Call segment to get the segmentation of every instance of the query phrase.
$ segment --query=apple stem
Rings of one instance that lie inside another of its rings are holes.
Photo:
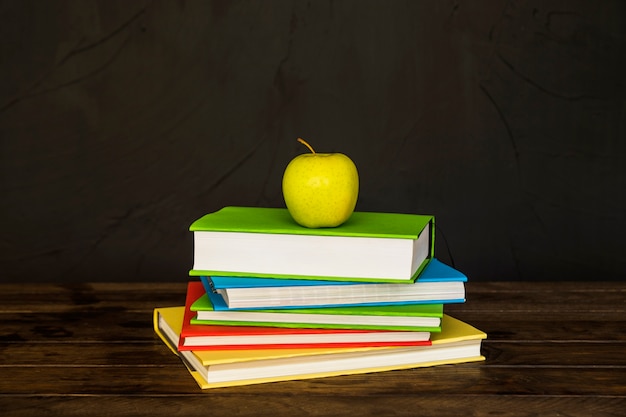
[[[316,153],[312,147],[303,139],[301,138],[297,138],[297,141],[303,144],[314,154]]]

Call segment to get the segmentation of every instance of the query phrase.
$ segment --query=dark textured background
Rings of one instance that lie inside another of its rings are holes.
[[[626,1],[131,1],[122,0],[30,1],[0,1],[0,112],[1,212],[0,271],[1,281],[186,280],[191,263],[192,240],[187,228],[195,218],[226,205],[283,206],[280,183],[284,167],[295,155],[307,151],[295,141],[297,135],[307,138],[319,152],[340,151],[351,156],[360,170],[361,190],[357,210],[434,213],[440,228],[437,249],[440,259],[451,262],[443,235],[456,265],[473,280],[625,279],[626,271]]]

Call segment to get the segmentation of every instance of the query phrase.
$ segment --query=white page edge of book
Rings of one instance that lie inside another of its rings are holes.
[[[402,366],[411,364],[480,356],[481,340],[473,340],[440,345],[434,348],[432,346],[416,347],[412,349],[398,349],[382,351],[356,352],[341,354],[326,354],[311,356],[270,359],[247,363],[216,364],[205,367],[207,378],[210,373],[212,379],[222,381],[288,376],[294,376],[302,374],[348,371],[371,368],[373,363],[378,367]]]
[[[309,324],[336,324],[357,325],[362,324],[383,326],[386,325],[407,325],[418,327],[434,327],[439,326],[441,322],[440,318],[436,317],[396,316],[371,315],[367,316],[348,315],[312,314],[268,313],[260,313],[237,311],[233,312],[227,311],[198,311],[196,317],[199,320],[228,321],[241,322],[265,322]]]
[[[266,335],[253,335],[249,336],[245,335],[229,336],[194,336],[186,337],[183,341],[183,345],[188,347],[195,346],[221,346],[230,345],[243,346],[259,344],[312,344],[335,343],[360,343],[393,342],[420,342],[429,340],[431,332],[395,331],[373,331],[371,332],[320,334]]]
[[[421,232],[417,240],[380,238],[343,237],[290,235],[267,235],[251,233],[209,232],[194,232],[194,261],[193,270],[198,270],[285,275],[355,277],[370,279],[410,280],[430,253],[430,233]],[[341,245],[339,240],[350,239]]]

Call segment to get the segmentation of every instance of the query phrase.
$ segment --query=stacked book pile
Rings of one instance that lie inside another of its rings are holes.
[[[227,207],[196,220],[190,228],[194,236],[194,263],[184,306],[157,308],[154,313],[155,332],[181,358],[201,388],[208,388],[381,371],[484,360],[480,350],[485,333],[444,313],[444,304],[465,302],[466,275],[434,258],[434,217],[423,215],[355,212],[347,222],[336,228],[311,229],[296,225],[286,209],[239,207]]]

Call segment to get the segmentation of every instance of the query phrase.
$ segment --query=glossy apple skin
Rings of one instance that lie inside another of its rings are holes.
[[[359,186],[358,171],[353,161],[345,155],[340,153],[311,153],[298,155],[288,165],[285,170],[282,183],[283,195],[288,211],[297,223],[309,228],[336,227],[348,220],[355,208],[358,196]]]

